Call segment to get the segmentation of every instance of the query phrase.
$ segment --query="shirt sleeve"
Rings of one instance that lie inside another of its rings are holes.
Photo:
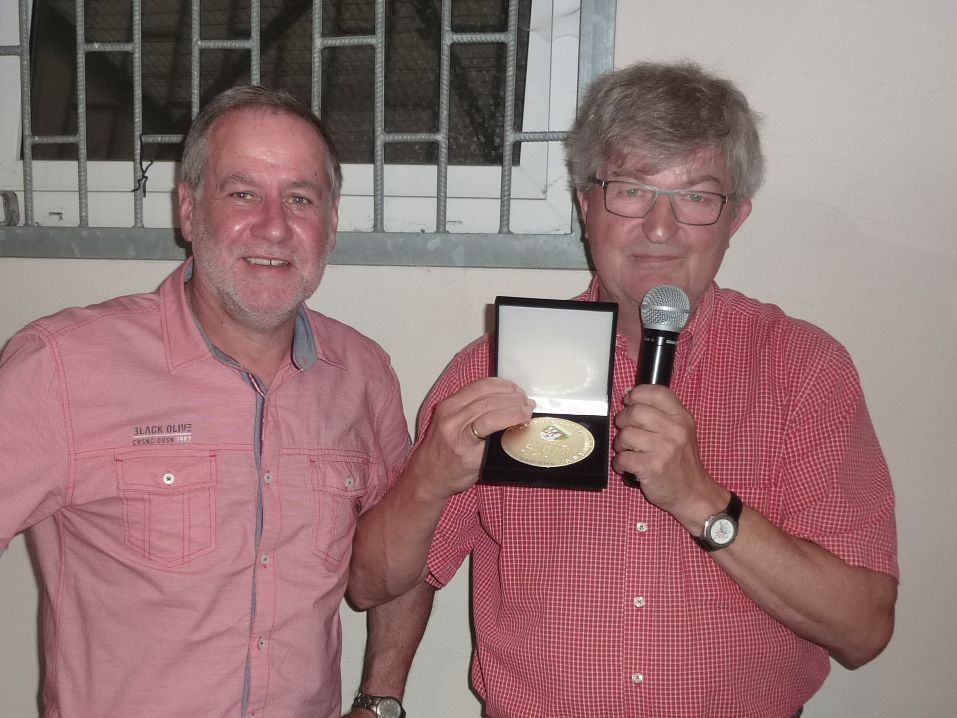
[[[66,399],[60,361],[54,346],[39,329],[29,327],[13,337],[0,358],[0,548],[5,548],[16,534],[49,517],[68,502],[69,453],[70,431],[65,409]]]
[[[449,500],[438,523],[428,558],[429,575],[426,580],[434,587],[440,588],[447,584],[474,547],[477,532],[481,530],[478,517],[477,489],[473,487],[454,496]],[[489,335],[486,335],[469,345],[458,354],[438,380],[423,404],[420,414],[417,441],[421,441],[427,431],[437,404],[463,387],[479,379],[490,375]]]
[[[386,481],[377,488],[375,503],[377,503],[397,479],[408,458],[411,444],[406,420],[403,409],[399,381],[393,369],[389,367],[387,384],[383,389],[384,399],[377,412],[374,426],[379,457],[385,468]]]
[[[858,375],[850,357],[842,346],[835,342],[826,349],[801,387],[793,405],[783,457],[784,530],[817,543],[849,564],[898,576],[896,528],[893,491],[889,472],[867,409]]]

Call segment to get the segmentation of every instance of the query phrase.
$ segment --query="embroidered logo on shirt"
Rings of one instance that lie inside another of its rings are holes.
[[[168,424],[161,424],[134,426],[132,442],[134,446],[144,445],[167,444],[188,443],[192,441],[192,423],[170,423]]]

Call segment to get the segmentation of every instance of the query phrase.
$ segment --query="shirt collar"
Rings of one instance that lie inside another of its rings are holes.
[[[679,336],[678,350],[676,358],[683,372],[691,372],[706,352],[707,340],[708,333],[715,310],[717,289],[717,285],[712,281],[709,285],[696,308],[689,318],[688,322]]]
[[[185,364],[210,355],[230,365],[235,363],[210,342],[193,314],[185,289],[185,284],[192,278],[194,258],[190,257],[164,281],[159,290],[163,328],[167,350],[167,361],[172,374]],[[297,311],[291,353],[291,361],[298,370],[310,369],[320,357],[334,365],[341,365],[334,351],[332,357],[323,357],[317,347],[317,339],[306,307],[301,304]]]

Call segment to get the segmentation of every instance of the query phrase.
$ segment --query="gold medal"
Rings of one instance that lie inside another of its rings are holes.
[[[579,462],[591,454],[595,446],[594,437],[588,429],[578,423],[558,417],[538,416],[528,422],[506,429],[501,438],[501,445],[506,454],[514,459],[527,465],[544,468],[551,468],[565,466]]]

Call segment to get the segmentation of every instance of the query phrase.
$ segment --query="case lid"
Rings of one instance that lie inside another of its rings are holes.
[[[618,305],[612,303],[499,297],[496,300],[497,338],[496,374],[517,384],[536,402],[535,414],[547,413],[600,416],[608,414]]]

